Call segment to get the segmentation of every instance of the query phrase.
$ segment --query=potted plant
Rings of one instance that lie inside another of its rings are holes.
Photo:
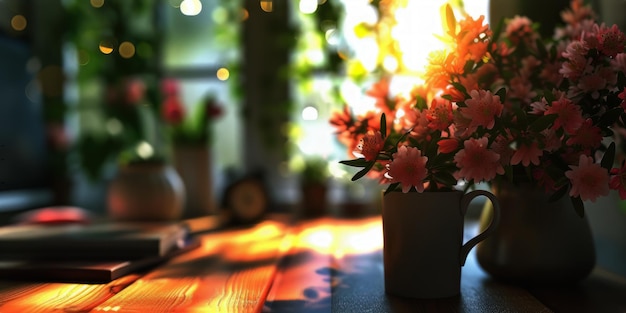
[[[329,178],[328,161],[321,157],[317,156],[313,156],[305,159],[305,163],[300,175],[300,180],[301,202],[302,208],[301,215],[305,217],[318,217],[327,213],[328,207],[328,199],[327,195]]]
[[[184,216],[189,218],[213,214],[217,214],[217,203],[214,198],[213,189],[213,162],[211,145],[213,140],[213,132],[212,125],[213,121],[222,115],[222,108],[212,94],[208,94],[188,111],[180,96],[180,88],[177,81],[170,79],[165,79],[162,84],[162,91],[164,98],[161,114],[166,124],[166,129],[173,148],[173,158],[176,169],[181,176],[187,190]]]

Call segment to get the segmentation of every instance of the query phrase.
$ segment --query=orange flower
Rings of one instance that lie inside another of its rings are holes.
[[[372,161],[376,160],[380,151],[383,150],[384,144],[384,140],[381,133],[379,131],[375,132],[371,131],[364,136],[360,139],[359,143],[353,153],[356,157],[363,158],[368,161]]]

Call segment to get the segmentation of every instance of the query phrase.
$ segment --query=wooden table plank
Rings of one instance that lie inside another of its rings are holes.
[[[290,246],[280,263],[275,279],[264,305],[263,312],[326,312],[325,309],[330,309],[330,298],[334,283],[332,279],[333,263],[333,253],[336,237],[335,220],[327,218],[312,220],[306,220],[293,227],[289,240]]]
[[[304,224],[299,237],[306,239],[305,232],[313,233],[308,237],[318,237],[318,243],[310,240],[297,240],[296,248],[289,253],[290,259],[288,263],[282,265],[279,271],[281,278],[272,289],[265,306],[265,312],[423,312],[549,312],[551,311],[524,289],[494,282],[479,269],[472,253],[463,270],[460,296],[441,300],[422,300],[408,299],[387,295],[384,290],[382,246],[382,227],[380,216],[350,220],[319,220],[314,223]],[[306,292],[313,287],[330,287],[333,292],[308,297]],[[326,249],[316,248],[325,237],[325,233],[332,237],[332,242],[326,245]],[[325,279],[326,285],[320,283],[320,273],[329,273]],[[470,228],[468,236],[473,232]]]
[[[96,307],[93,311],[138,312],[256,312],[260,311],[276,271],[276,267],[282,253],[284,236],[288,226],[280,222],[265,221],[249,229],[229,230],[203,235],[201,247],[188,253],[175,258],[163,266],[146,275],[114,297]]]
[[[120,291],[137,280],[141,275],[132,274],[118,279],[106,284],[80,284],[58,283],[11,283],[3,282],[4,288],[0,286],[0,312],[51,312],[55,311],[60,312],[88,312],[108,299],[114,296]]]

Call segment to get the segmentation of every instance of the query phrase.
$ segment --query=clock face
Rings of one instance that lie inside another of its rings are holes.
[[[251,180],[245,180],[232,187],[229,197],[230,206],[236,218],[242,221],[251,221],[261,216],[265,211],[267,204],[267,195],[259,182]]]

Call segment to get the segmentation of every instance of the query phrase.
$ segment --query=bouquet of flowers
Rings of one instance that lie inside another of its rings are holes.
[[[626,198],[626,166],[614,168],[616,130],[622,129],[626,120],[626,37],[618,27],[596,23],[594,11],[580,0],[573,0],[568,8],[561,13],[565,25],[557,27],[552,38],[541,38],[537,31],[538,26],[526,17],[517,16],[502,22],[494,30],[485,24],[483,15],[476,20],[467,15],[458,21],[449,5],[443,11],[444,33],[441,37],[447,48],[431,53],[424,74],[424,83],[416,86],[406,95],[390,95],[389,90],[390,76],[384,76],[367,94],[376,98],[376,109],[355,117],[347,104],[342,112],[335,112],[330,121],[337,131],[338,138],[358,158],[340,162],[346,165],[362,168],[352,179],[356,180],[366,175],[390,184],[387,193],[400,187],[403,192],[449,190],[454,188],[459,181],[466,181],[466,189],[479,182],[494,183],[501,179],[531,181],[544,188],[554,199],[569,194],[579,215],[583,212],[583,202],[607,195],[610,189],[619,190],[621,198]]]
[[[210,94],[203,98],[199,104],[194,107],[192,111],[187,112],[185,107],[181,100],[180,95],[179,86],[177,82],[171,79],[167,79],[163,81],[161,86],[164,97],[161,114],[163,119],[167,125],[170,137],[175,145],[186,145],[205,146],[210,144],[212,139],[212,130],[210,126],[211,121],[220,117],[223,113],[222,106],[218,104],[214,96]]]

